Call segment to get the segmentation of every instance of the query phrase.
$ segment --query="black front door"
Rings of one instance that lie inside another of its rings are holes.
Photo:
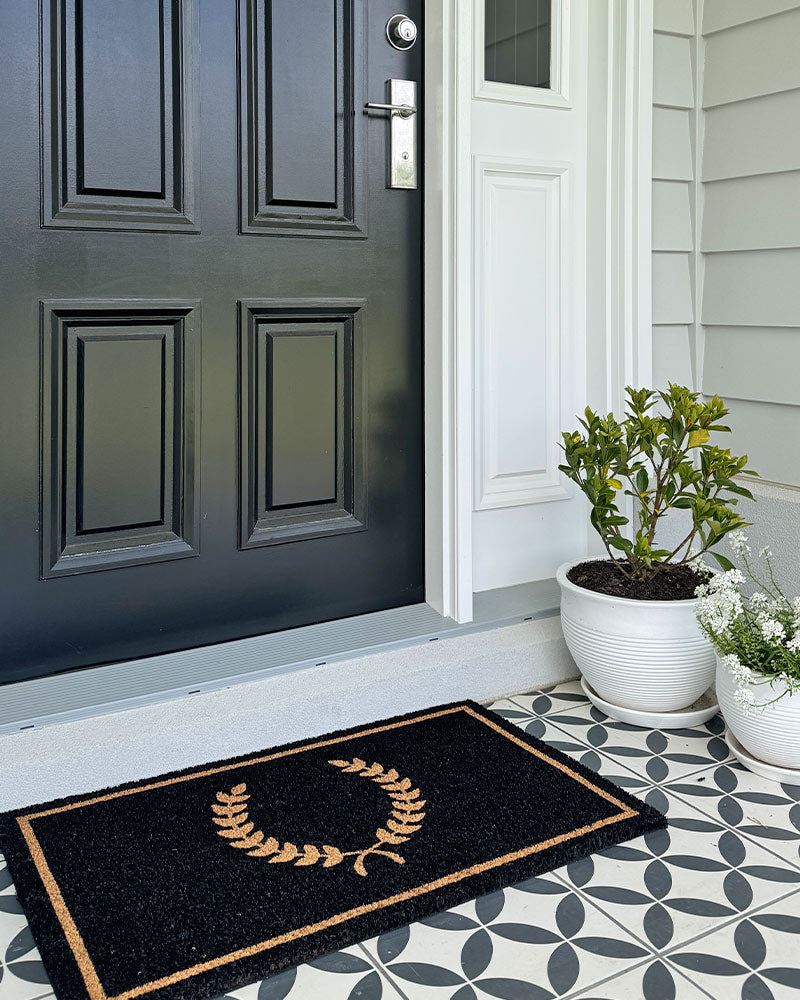
[[[386,22],[397,11],[392,0],[58,0],[27,2],[4,2],[0,11],[2,324],[1,402],[0,681],[13,681],[70,668],[183,649],[422,600],[421,191],[387,189],[387,112],[363,113],[366,102],[385,102],[388,79],[421,80],[421,44],[401,52],[387,41]],[[419,25],[423,0],[408,0],[404,11]]]

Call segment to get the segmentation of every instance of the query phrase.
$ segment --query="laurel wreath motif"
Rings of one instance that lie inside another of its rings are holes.
[[[425,815],[424,808],[426,801],[420,798],[420,788],[413,788],[409,778],[401,778],[394,768],[387,770],[377,763],[367,766],[366,762],[356,757],[352,761],[332,760],[327,762],[346,773],[370,779],[380,785],[388,795],[391,803],[391,811],[385,825],[375,832],[375,841],[370,847],[358,850],[343,851],[331,845],[304,844],[302,850],[288,840],[282,844],[273,836],[268,837],[249,820],[247,801],[251,797],[246,792],[246,783],[237,784],[227,792],[218,791],[212,807],[218,835],[228,840],[231,847],[243,850],[251,857],[267,857],[270,863],[293,863],[294,867],[314,866],[321,860],[323,868],[330,868],[342,862],[345,857],[355,856],[354,871],[361,876],[367,876],[364,860],[369,855],[379,855],[402,865],[406,861],[400,854],[387,849],[387,845],[396,846],[406,842],[418,830]]]

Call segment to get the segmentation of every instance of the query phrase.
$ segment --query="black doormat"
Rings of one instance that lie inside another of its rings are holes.
[[[666,824],[663,815],[587,769],[470,701],[420,712],[242,757],[0,815],[0,843],[58,1000],[168,1000],[212,996],[545,871]]]

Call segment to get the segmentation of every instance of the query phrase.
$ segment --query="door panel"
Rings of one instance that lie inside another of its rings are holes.
[[[350,303],[308,303],[304,305],[250,302],[242,303],[240,447],[241,547],[249,547],[365,529],[364,499],[363,394],[360,382],[363,376],[361,311],[365,301]]]
[[[111,567],[196,554],[197,508],[195,349],[198,303],[80,303],[74,301],[42,303],[42,578],[104,570]]]
[[[0,231],[7,248],[0,287],[2,305],[0,391],[3,426],[15,429],[0,439],[1,682],[175,650],[396,606],[422,600],[421,192],[386,190],[386,117],[362,113],[366,101],[382,101],[388,78],[420,80],[422,46],[400,53],[387,44],[383,26],[395,11],[390,1],[202,0],[44,0],[41,30],[31,4],[0,5],[3,160]],[[37,99],[37,45],[42,46],[41,102]],[[412,0],[406,11],[420,23],[421,1]]]
[[[344,0],[304,0],[302,14],[292,5],[261,0],[242,0],[239,25],[242,216],[242,231],[256,233],[277,232],[361,237],[365,198],[363,169],[365,129],[364,115],[348,113],[355,105],[356,77],[364,78],[365,62],[364,10]]]
[[[121,5],[117,0],[43,0],[42,53],[43,225],[111,229],[192,229],[193,201],[193,154],[191,140],[193,87],[192,63],[195,52],[192,0],[136,0]]]

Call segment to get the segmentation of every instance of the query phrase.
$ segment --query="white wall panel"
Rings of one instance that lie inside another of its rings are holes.
[[[692,145],[690,131],[690,119],[687,111],[655,107],[653,111],[653,175],[654,179],[677,180],[692,180],[694,176],[692,156]]]
[[[747,251],[707,255],[705,263],[705,277],[702,313],[702,323],[710,325],[779,326],[796,326],[800,315],[800,249],[787,250]]]
[[[694,108],[694,94],[690,47],[690,39],[656,32],[654,36],[654,75],[653,98],[654,104],[686,109]]]
[[[694,375],[692,365],[692,349],[690,339],[690,326],[659,325],[653,327],[653,386],[658,389],[666,389],[668,382],[689,386],[694,385]]]
[[[719,181],[705,185],[705,195],[701,249],[705,252],[729,250],[793,247],[800,247],[800,170]]]
[[[685,182],[654,181],[652,193],[652,246],[654,250],[671,251],[677,250],[688,251],[693,250],[693,238],[690,202],[690,184]]]
[[[475,509],[533,502],[569,496],[558,470],[563,366],[562,341],[568,343],[564,257],[569,178],[567,165],[544,166],[531,162],[513,162],[477,157],[475,167],[476,258],[475,262],[476,380],[476,420]]]
[[[800,405],[800,328],[738,327],[711,327],[706,329],[703,392],[761,402]],[[799,423],[794,440],[800,435]]]
[[[800,87],[800,7],[772,18],[751,22],[736,28],[713,35],[706,41],[705,66],[702,102],[704,108],[775,93]],[[656,56],[659,50],[656,36]]]
[[[694,33],[694,14],[692,0],[655,0],[654,9],[654,31],[667,32],[691,37]]]
[[[768,17],[776,13],[800,6],[799,0],[705,0],[703,10],[703,21],[702,28],[703,34],[708,35],[730,27]]]
[[[694,319],[694,313],[689,265],[689,255],[685,253],[674,253],[654,252],[652,256],[653,270],[653,323],[674,325],[691,324]]]
[[[800,169],[800,128],[796,127],[800,119],[800,89],[710,109],[705,115],[705,130],[702,177],[703,181],[789,170]]]

